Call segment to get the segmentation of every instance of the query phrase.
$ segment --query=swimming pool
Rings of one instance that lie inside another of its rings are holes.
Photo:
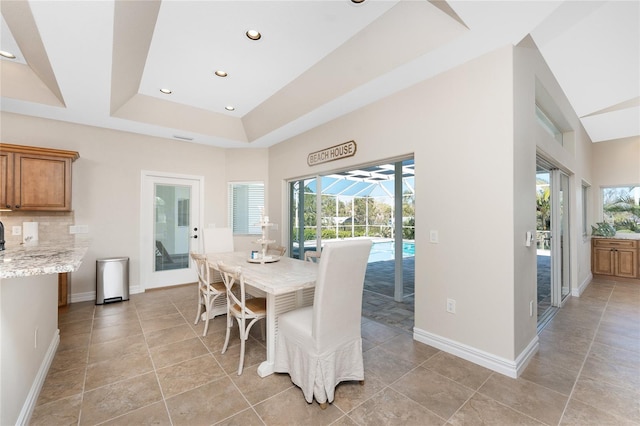
[[[391,260],[395,259],[395,254],[394,241],[390,240],[391,241],[374,241],[373,243],[368,261],[369,263],[374,262]],[[403,257],[410,257],[415,256],[415,245],[414,241],[403,241]]]

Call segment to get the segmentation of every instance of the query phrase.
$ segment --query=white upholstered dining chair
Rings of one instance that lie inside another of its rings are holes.
[[[212,227],[203,229],[203,234],[204,254],[211,253],[217,253],[234,252],[234,242],[232,229],[228,227]],[[211,272],[211,280],[214,282],[222,282],[222,278],[217,270],[213,269]]]
[[[230,332],[233,325],[233,318],[235,318],[238,325],[241,344],[239,364],[237,374],[241,376],[244,363],[245,346],[251,328],[258,321],[265,318],[267,311],[265,298],[259,297],[246,298],[244,278],[241,267],[228,265],[218,261],[218,269],[219,269],[226,287],[227,301],[227,330],[222,353],[226,352],[228,345],[230,336]],[[264,339],[264,327],[262,330]]]
[[[371,240],[362,239],[327,243],[323,250],[316,283],[313,306],[293,310],[280,315],[278,319],[278,331],[276,342],[274,371],[289,374],[293,383],[301,388],[307,402],[311,403],[314,397],[323,409],[333,401],[335,388],[341,381],[359,381],[364,384],[361,330],[361,316],[363,287],[369,253],[372,245]]]
[[[214,316],[214,304],[226,301],[225,297],[226,288],[223,282],[211,282],[211,269],[209,266],[205,255],[191,252],[190,255],[195,265],[198,277],[198,306],[197,315],[194,324],[198,324],[199,320],[201,319],[203,308],[205,313],[205,324],[203,336],[206,336],[208,330],[210,318]]]

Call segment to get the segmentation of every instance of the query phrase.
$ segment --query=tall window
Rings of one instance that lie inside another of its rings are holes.
[[[617,231],[636,233],[640,233],[640,186],[620,186],[616,187],[608,187],[602,188],[603,212],[603,221],[612,224]]]
[[[228,199],[229,213],[229,226],[233,231],[234,235],[260,235],[262,231],[259,223],[264,205],[264,184],[261,182],[244,182],[242,183],[229,183],[228,189],[229,201]]]

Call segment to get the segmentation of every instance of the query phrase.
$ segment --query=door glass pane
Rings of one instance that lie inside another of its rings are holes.
[[[538,319],[540,320],[551,306],[551,184],[550,186],[551,175],[550,171],[538,165],[536,177],[536,209],[537,223],[536,227],[537,291],[537,301]]]
[[[155,184],[154,188],[155,200],[154,226],[155,244],[155,265],[154,272],[188,268],[189,264],[191,201],[191,188],[187,186]]]

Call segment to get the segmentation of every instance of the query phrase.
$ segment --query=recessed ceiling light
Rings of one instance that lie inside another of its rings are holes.
[[[0,50],[0,56],[10,59],[16,59],[16,56],[13,54],[9,52]]]
[[[224,108],[228,111],[234,111],[235,109],[236,108],[230,105],[228,106],[227,106]]]
[[[159,89],[161,93],[166,94],[171,94],[172,92],[172,90],[164,88],[160,88],[162,89]]]
[[[366,0],[350,0],[354,3],[359,4],[364,2]]]
[[[223,77],[227,77],[228,75],[228,73],[222,70],[216,70],[215,73],[216,76]]]
[[[249,39],[254,40],[259,40],[261,37],[261,33],[256,30],[248,30],[246,33],[246,35]]]

